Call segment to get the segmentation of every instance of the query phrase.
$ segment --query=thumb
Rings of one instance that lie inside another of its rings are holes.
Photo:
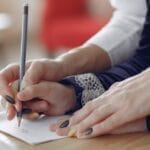
[[[43,67],[42,63],[38,62],[34,61],[36,62],[32,62],[32,63],[26,72],[22,82],[23,89],[24,88],[34,84],[39,83],[39,81],[41,81],[44,76],[45,72],[45,68]]]

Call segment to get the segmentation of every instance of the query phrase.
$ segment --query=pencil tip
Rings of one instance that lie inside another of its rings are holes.
[[[21,125],[21,117],[18,117],[18,127],[22,126]]]

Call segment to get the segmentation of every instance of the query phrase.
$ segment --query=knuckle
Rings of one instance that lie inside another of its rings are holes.
[[[34,67],[35,69],[40,67],[41,65],[40,61],[36,60],[37,61],[33,61],[31,65],[32,65],[33,69]]]
[[[118,121],[116,121],[120,119],[120,116],[119,118],[115,116],[113,116],[112,118],[111,116],[111,120],[110,118],[108,122],[108,127],[111,128],[111,129],[116,127]]]
[[[13,68],[18,68],[20,66],[16,63],[12,63],[12,64],[7,65],[5,68],[0,71],[0,76],[4,76],[3,75],[4,72]]]
[[[85,109],[88,111],[92,111],[95,107],[94,102],[91,101],[89,102],[85,105]]]
[[[32,86],[33,87],[29,87],[28,90],[28,91],[31,95],[37,92],[36,88]]]
[[[101,110],[97,109],[93,112],[93,117],[98,117],[100,115],[100,111]]]
[[[16,63],[12,63],[8,65],[7,66],[6,68],[18,67],[19,65]]]
[[[112,105],[111,103],[106,105],[103,107],[103,110],[111,110],[112,109],[114,105]]]

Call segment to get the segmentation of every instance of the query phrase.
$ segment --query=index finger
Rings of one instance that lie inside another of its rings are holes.
[[[13,93],[12,89],[10,88],[10,84],[15,81],[19,78],[19,65],[17,64],[10,64],[12,65],[8,65],[7,67],[0,71],[0,94],[4,94],[3,95],[5,94],[10,96],[14,96]],[[26,66],[26,69],[29,67],[30,63],[29,61]]]
[[[13,65],[9,65],[1,71],[0,72],[0,94],[4,94],[4,93],[8,95],[13,96],[13,92],[9,85],[11,83],[19,78],[19,65],[15,64],[11,64]]]

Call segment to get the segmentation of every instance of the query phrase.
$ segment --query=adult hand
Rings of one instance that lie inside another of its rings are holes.
[[[116,84],[111,87],[106,93],[92,101],[88,103],[70,119],[70,126],[72,127],[76,127],[77,133],[78,138],[87,137],[93,137],[109,133],[114,130],[125,124],[139,119],[145,117],[145,116],[150,114],[150,94],[149,90],[150,82],[150,68],[138,75]],[[87,135],[84,135],[88,132],[88,133],[91,133]]]
[[[110,132],[107,133],[109,134],[122,134],[129,133],[142,132],[146,132],[147,130],[145,118],[140,119],[126,124]],[[50,130],[53,132],[55,132],[60,136],[67,136],[70,131],[70,128],[68,124],[67,123],[70,118],[70,117],[67,116],[60,120],[50,126]]]
[[[61,78],[61,74],[62,70],[61,63],[58,61],[50,60],[46,59],[43,59],[39,60],[35,60],[27,62],[26,67],[26,73],[24,79],[24,86],[32,85],[38,83],[42,80],[51,80],[53,81],[58,80]],[[8,110],[8,114],[14,114],[14,110],[17,108],[19,111],[20,107],[19,101],[17,101],[17,96],[13,88],[12,90],[12,86],[11,86],[13,82],[19,79],[19,65],[17,64],[10,64],[12,65],[8,65],[7,67],[0,71],[0,95],[2,95],[4,97],[8,96],[16,101],[16,108],[11,105],[12,104],[7,104]],[[12,117],[8,115],[8,119],[12,119]],[[61,73],[60,71],[58,70],[61,70]]]
[[[38,60],[34,60],[27,62],[26,67],[26,73],[23,81],[25,85],[24,86],[33,84],[38,83],[42,80],[44,80],[57,81],[61,79],[63,75],[62,65],[61,65],[60,61],[45,59],[40,59]],[[17,64],[10,64],[12,65],[8,65],[7,67],[0,71],[0,94],[3,95],[7,94],[8,95],[13,96],[13,93],[11,87],[10,89],[10,84],[11,84],[15,81],[19,79],[19,65]]]
[[[18,94],[18,99],[22,102],[24,106],[30,109],[32,109],[33,112],[41,112],[45,114],[45,115],[49,115],[53,116],[58,115],[62,115],[74,108],[76,105],[76,98],[74,90],[72,87],[65,86],[61,84],[53,82],[44,81],[37,84],[32,85],[27,87],[22,91]],[[13,118],[12,114],[10,114],[12,119]]]
[[[76,48],[61,56],[54,60],[43,59],[41,60],[34,60],[27,63],[26,69],[26,73],[23,80],[23,86],[26,87],[39,83],[39,82],[44,80],[49,81],[57,81],[65,77],[70,75],[83,73],[93,71],[102,70],[107,68],[110,67],[110,61],[109,57],[105,51],[99,47],[95,45],[87,45],[89,46],[80,47]],[[7,95],[14,99],[15,99],[15,96],[12,89],[11,88],[10,84],[19,78],[19,66],[17,65],[10,65],[4,69],[0,72],[0,95],[5,96]],[[19,101],[16,100],[16,107],[18,111],[20,108]],[[8,109],[8,113],[11,109],[15,110],[12,107],[12,105],[8,104],[10,109]],[[101,61],[98,60],[100,59]],[[10,118],[12,117],[7,117]]]

